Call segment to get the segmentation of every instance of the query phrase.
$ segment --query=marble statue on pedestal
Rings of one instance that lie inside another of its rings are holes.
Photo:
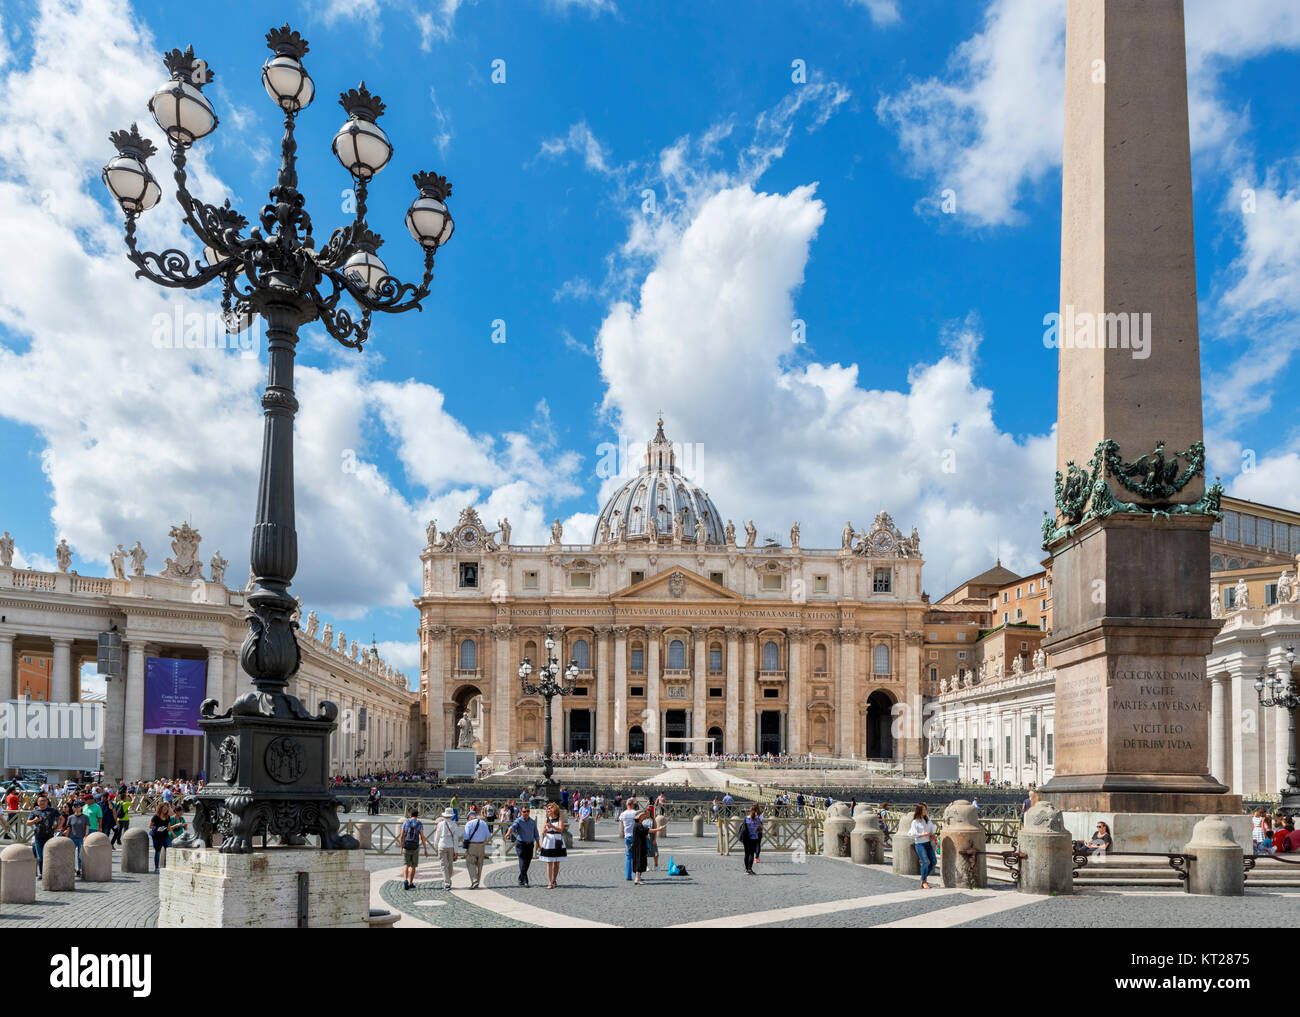
[[[651,545],[656,545],[658,540],[658,528],[656,519],[656,515],[653,511],[647,514],[646,523],[646,534]]]
[[[125,564],[126,554],[122,544],[119,543],[116,549],[110,555],[110,561],[114,577],[121,580],[126,578]]]
[[[1235,587],[1235,596],[1234,609],[1246,609],[1250,607],[1249,598],[1249,590],[1244,578],[1239,579]]]
[[[138,539],[129,553],[132,563],[132,576],[137,577],[144,577],[145,565],[148,556]]]
[[[842,543],[842,550],[851,550],[854,537],[854,530],[851,521],[846,521],[845,525],[842,531],[841,537]]]
[[[697,516],[695,527],[695,542],[697,546],[705,546],[707,543],[707,525],[703,516]]]
[[[72,553],[65,539],[61,538],[56,548],[56,557],[58,570],[64,573],[68,572],[71,563]]]
[[[201,563],[198,557],[198,550],[201,539],[200,534],[186,523],[179,526],[173,526],[168,534],[172,539],[171,545],[174,557],[165,558],[165,567],[159,575],[167,578],[185,580],[201,579]]]
[[[512,529],[508,517],[498,521],[498,528],[500,535],[499,544],[504,547],[510,546],[510,540]]]
[[[790,545],[792,549],[797,550],[799,549],[800,532],[800,524],[796,521],[792,527],[790,533]]]
[[[332,648],[333,644],[333,634],[332,623],[326,623],[322,631],[321,642],[328,648]]]
[[[472,749],[473,745],[473,724],[468,713],[464,713],[461,717],[457,725],[457,749]]]
[[[736,533],[734,523],[729,519],[724,529],[725,542],[728,546],[733,548],[736,546],[735,539]]]
[[[1277,586],[1277,601],[1283,603],[1290,602],[1293,594],[1293,576],[1287,571],[1283,571],[1279,578]]]
[[[744,546],[746,550],[753,550],[756,540],[756,528],[752,519],[745,526],[745,531],[746,537]]]
[[[426,531],[426,541],[427,545],[432,547],[437,545],[437,533],[436,518],[427,524]]]
[[[309,638],[315,639],[319,623],[319,619],[314,609],[309,612],[307,617],[306,634]]]
[[[1035,671],[1039,671],[1045,668],[1046,664],[1046,653],[1041,647],[1035,650],[1033,657],[1033,667]]]
[[[209,564],[212,583],[219,585],[224,585],[224,578],[226,569],[228,565],[228,561],[222,557],[219,548],[210,560]]]
[[[1213,585],[1211,589],[1210,601],[1211,603],[1211,617],[1216,619],[1223,617],[1223,612],[1220,593],[1217,585]]]
[[[12,563],[14,550],[14,542],[8,531],[4,531],[3,537],[0,537],[0,566],[8,567],[12,567]]]

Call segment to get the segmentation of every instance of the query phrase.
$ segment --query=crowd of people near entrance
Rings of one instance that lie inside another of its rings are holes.
[[[1300,851],[1300,832],[1295,829],[1294,820],[1290,815],[1283,815],[1279,812],[1271,814],[1263,808],[1256,808],[1252,813],[1252,842],[1254,855],[1275,855]]]
[[[99,781],[82,783],[69,780],[61,784],[42,783],[35,792],[23,792],[16,781],[6,785],[3,796],[5,820],[3,839],[16,839],[15,825],[26,811],[22,822],[31,831],[32,851],[36,858],[38,879],[43,873],[45,847],[51,840],[62,837],[70,840],[76,848],[75,874],[83,878],[83,844],[92,833],[105,833],[113,850],[121,846],[122,836],[131,826],[136,801],[147,801],[148,828],[153,849],[155,874],[165,864],[167,847],[187,835],[186,801],[203,786],[203,782],[182,779],[160,780],[121,782],[116,786]]]
[[[571,767],[617,765],[638,762],[687,762],[785,764],[791,765],[809,762],[815,758],[811,753],[795,756],[787,754],[759,753],[650,753],[594,752],[581,750],[569,752],[559,752],[552,755],[553,765]],[[510,765],[514,767],[537,765],[542,757],[534,755],[516,757]]]

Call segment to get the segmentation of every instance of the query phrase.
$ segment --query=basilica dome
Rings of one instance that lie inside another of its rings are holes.
[[[697,521],[703,520],[705,544],[724,544],[724,530],[721,517],[707,493],[693,483],[678,470],[673,446],[664,435],[663,421],[659,420],[656,436],[647,443],[645,461],[636,476],[621,486],[602,507],[592,539],[593,544],[619,540],[624,526],[627,540],[658,540],[671,541],[674,519],[682,519],[683,540],[694,543],[697,538]]]

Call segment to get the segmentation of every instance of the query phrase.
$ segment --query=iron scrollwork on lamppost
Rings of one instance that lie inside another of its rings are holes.
[[[534,671],[530,658],[525,657],[518,670],[523,695],[541,695],[545,701],[543,777],[536,785],[544,801],[558,801],[558,784],[553,778],[553,750],[551,730],[552,716],[552,699],[557,696],[564,697],[573,693],[579,670],[576,658],[571,660],[562,672],[559,663],[553,652],[556,644],[550,632],[547,632],[544,645],[548,661],[537,670],[538,680],[534,682],[529,681]]]
[[[1281,791],[1279,813],[1285,816],[1294,816],[1300,813],[1300,780],[1298,776],[1295,716],[1300,704],[1300,696],[1297,692],[1294,679],[1294,665],[1296,654],[1293,646],[1287,646],[1286,651],[1287,670],[1285,678],[1273,671],[1265,678],[1265,672],[1261,671],[1255,683],[1258,699],[1261,706],[1267,708],[1280,708],[1287,711],[1289,722],[1287,784]]]
[[[284,844],[301,845],[313,833],[325,849],[355,849],[357,839],[339,832],[338,801],[328,790],[329,742],[339,712],[335,703],[322,702],[314,716],[286,687],[301,663],[290,585],[297,569],[292,431],[298,406],[292,380],[298,329],[316,320],[341,344],[359,350],[370,336],[371,314],[416,311],[431,291],[435,253],[450,239],[455,225],[446,204],[452,189],[445,177],[424,171],[413,176],[418,193],[404,217],[407,230],[423,251],[423,273],[418,283],[404,283],[393,277],[377,253],[383,241],[365,222],[369,180],[390,162],[394,149],[379,121],[385,104],[362,84],[340,95],[347,119],[333,139],[333,152],[352,177],[357,201],[354,221],[334,231],[319,250],[298,184],[296,118],[314,99],[315,85],[303,64],[308,42],[287,25],[266,33],[273,56],[262,66],[262,85],[284,115],[279,175],[253,226],[227,202],[215,207],[190,194],[185,163],[191,146],[217,129],[218,119],[203,89],[215,76],[191,48],[169,51],[163,59],[170,76],[147,104],[169,144],[177,197],[187,227],[202,251],[201,262],[179,248],[150,253],[137,247],[136,220],[161,200],[161,190],[146,163],[158,150],[134,125],[109,137],[119,153],[104,167],[103,180],[124,213],[127,255],[140,277],[167,288],[194,290],[219,281],[227,332],[241,332],[258,314],[266,321],[268,383],[262,397],[264,432],[256,516],[251,545],[248,632],[240,651],[240,665],[253,684],[221,713],[215,698],[200,706],[207,772],[216,778],[197,796],[193,833],[185,846],[209,845],[220,834],[222,852],[250,852],[254,835],[276,835]]]

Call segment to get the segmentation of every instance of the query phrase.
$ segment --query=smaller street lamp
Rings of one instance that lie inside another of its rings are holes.
[[[553,778],[553,750],[551,730],[553,697],[572,695],[579,669],[576,659],[572,659],[562,673],[554,651],[556,644],[549,630],[545,639],[546,663],[537,670],[538,681],[529,681],[535,671],[530,659],[525,656],[518,670],[523,695],[540,695],[545,699],[544,754],[543,777],[536,785],[544,802],[559,801],[558,784]]]
[[[1289,722],[1287,784],[1281,791],[1280,814],[1293,816],[1300,813],[1300,781],[1297,770],[1296,711],[1300,703],[1293,677],[1296,654],[1293,646],[1288,646],[1286,652],[1287,669],[1285,679],[1275,671],[1266,675],[1262,667],[1256,681],[1255,686],[1260,705],[1266,708],[1276,707],[1287,710]]]

